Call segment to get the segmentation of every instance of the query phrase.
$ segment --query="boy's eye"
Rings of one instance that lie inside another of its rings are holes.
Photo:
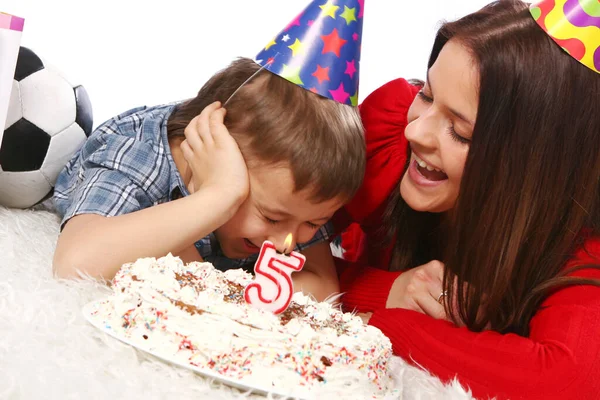
[[[269,223],[274,225],[278,223],[279,222],[278,220],[274,220],[265,216],[264,215],[265,220]]]
[[[310,222],[306,222],[306,223],[311,229],[315,229],[319,228],[320,225],[315,224]]]

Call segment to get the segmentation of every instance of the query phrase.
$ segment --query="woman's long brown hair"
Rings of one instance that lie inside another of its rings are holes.
[[[477,64],[480,76],[478,114],[455,209],[443,216],[412,211],[396,192],[391,200],[388,214],[397,238],[390,269],[408,269],[433,259],[441,259],[447,266],[443,285],[449,292],[448,304],[456,304],[454,318],[464,321],[471,330],[482,330],[487,324],[497,331],[528,335],[529,322],[545,297],[557,288],[577,284],[600,285],[597,281],[566,276],[565,264],[587,237],[599,234],[600,218],[600,76],[568,55],[534,22],[525,3],[514,0],[499,0],[470,15],[442,26],[436,37],[429,63],[431,68],[446,41],[456,40],[468,48]],[[452,292],[454,284],[470,289]],[[594,268],[598,266],[578,266],[576,268]]]

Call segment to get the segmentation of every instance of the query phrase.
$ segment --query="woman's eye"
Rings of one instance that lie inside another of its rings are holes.
[[[459,143],[464,144],[468,144],[472,141],[460,135],[455,131],[454,126],[451,126],[448,130],[448,132],[453,140]]]
[[[319,228],[319,225],[311,223],[312,222],[306,222],[306,223],[311,229],[315,229]]]
[[[421,99],[422,100],[427,103],[433,103],[433,99],[425,94],[424,91],[425,90],[422,90],[418,92],[418,95]]]

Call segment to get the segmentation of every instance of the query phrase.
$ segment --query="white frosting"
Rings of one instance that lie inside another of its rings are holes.
[[[243,289],[252,279],[251,275],[242,270],[217,271],[210,263],[191,263],[185,266],[179,258],[169,255],[160,259],[146,258],[124,265],[113,279],[113,294],[106,300],[99,303],[93,314],[93,318],[122,337],[151,352],[182,363],[188,363],[252,385],[305,397],[321,396],[325,394],[347,394],[349,389],[355,398],[370,398],[387,393],[390,380],[387,371],[387,363],[391,356],[391,342],[376,328],[364,325],[360,317],[339,311],[328,303],[318,303],[299,292],[294,294],[289,309],[279,316],[247,305],[243,297]]]

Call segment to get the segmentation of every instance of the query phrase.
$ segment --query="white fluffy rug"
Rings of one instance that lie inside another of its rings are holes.
[[[51,261],[58,234],[59,217],[41,207],[36,210],[12,210],[0,206],[0,399],[217,399],[260,398],[207,380],[193,372],[164,363],[135,350],[100,332],[86,322],[81,313],[81,307],[89,301],[105,297],[108,287],[93,281],[60,281],[53,278],[51,272]],[[456,382],[447,386],[425,372],[407,365],[402,360],[395,358],[393,368],[397,389],[395,394],[388,398],[401,399],[438,399],[459,400],[472,398]]]

